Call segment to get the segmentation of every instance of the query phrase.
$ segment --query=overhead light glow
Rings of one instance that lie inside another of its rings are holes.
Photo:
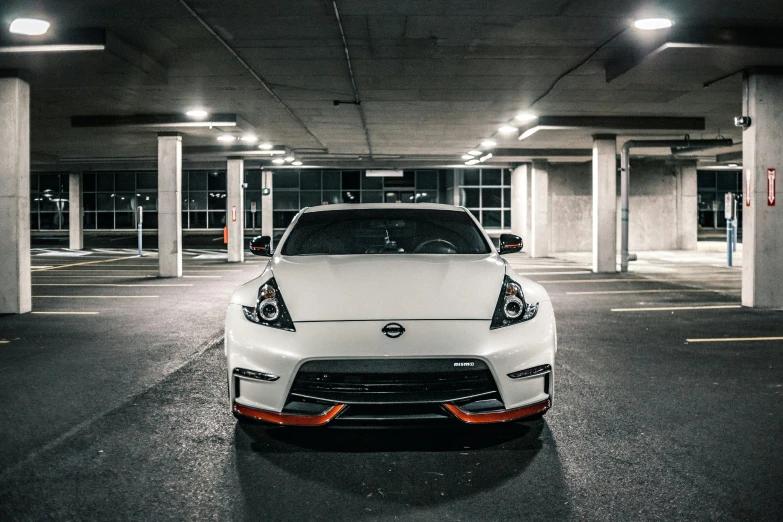
[[[468,160],[473,159],[474,156],[470,154],[466,154],[462,156],[463,161],[464,160]]]
[[[235,141],[236,137],[230,134],[223,134],[219,136],[218,135],[217,140],[223,142],[228,142]]]
[[[202,109],[192,109],[185,112],[188,117],[201,119],[202,118],[206,118],[209,114],[208,112]]]
[[[257,137],[253,135],[245,135],[241,137],[241,140],[248,143],[252,143],[256,141],[257,141]]]
[[[284,161],[288,163],[292,163],[295,159],[293,155],[289,155],[284,158]]]
[[[472,156],[478,156],[482,154],[482,152],[474,149],[474,150],[469,151],[468,154]]]
[[[483,147],[487,147],[487,148],[496,146],[497,144],[497,142],[493,140],[485,140],[481,142],[481,146]]]
[[[736,163],[730,163],[726,166],[731,167],[738,167],[738,164]]]
[[[275,158],[275,159],[271,161],[275,164],[284,164],[285,162],[286,161],[282,158]]]
[[[292,162],[292,165],[297,166],[301,166],[303,164],[302,161],[297,160]]]
[[[515,119],[521,122],[528,122],[536,119],[538,117],[533,113],[528,111],[517,114],[515,117]]]
[[[490,153],[486,155],[479,158],[479,161],[483,163],[484,162],[493,157],[492,153]]]
[[[39,36],[45,34],[50,27],[50,23],[46,20],[29,18],[17,18],[11,24],[9,28],[10,33],[31,36]]]
[[[105,51],[105,44],[42,44],[40,45],[13,45],[0,47],[0,53],[54,52],[98,51]]]
[[[478,161],[480,160],[474,159],[470,160],[465,162],[466,165],[474,165],[480,162]]]
[[[259,145],[259,149],[265,150],[269,150],[273,148],[273,146],[272,144],[268,142],[264,142]]]
[[[668,28],[672,26],[673,24],[671,20],[666,18],[647,18],[645,19],[639,19],[634,22],[634,27],[644,30],[656,30]]]
[[[504,133],[512,133],[518,131],[518,128],[510,125],[504,125],[499,128],[499,132]]]

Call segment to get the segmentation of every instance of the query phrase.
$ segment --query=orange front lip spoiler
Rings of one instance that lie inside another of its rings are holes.
[[[472,413],[464,411],[454,404],[444,404],[445,408],[458,419],[468,424],[480,424],[506,422],[520,419],[545,412],[551,407],[551,403],[550,398],[535,404],[514,409],[497,412]]]
[[[318,426],[322,426],[328,423],[340,413],[347,406],[344,404],[336,404],[323,413],[318,415],[299,415],[278,413],[252,408],[235,403],[233,408],[236,413],[250,418],[283,426],[306,426],[311,427]]]

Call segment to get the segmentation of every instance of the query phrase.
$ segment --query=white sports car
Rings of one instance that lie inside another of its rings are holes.
[[[523,241],[516,235],[501,235],[499,252],[471,213],[464,208],[432,204],[349,204],[307,208],[298,213],[273,252],[269,236],[253,238],[250,252],[271,257],[262,274],[233,292],[227,312],[225,338],[230,405],[235,417],[288,426],[320,426],[328,424],[455,420],[472,425],[538,418],[551,408],[554,390],[554,362],[557,346],[555,319],[549,296],[540,285],[514,273],[500,254],[520,251]]]

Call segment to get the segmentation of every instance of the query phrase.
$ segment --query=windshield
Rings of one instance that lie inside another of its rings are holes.
[[[282,248],[282,256],[310,255],[391,254],[481,254],[492,252],[484,237],[470,217],[463,210],[374,209],[309,212],[301,215]]]

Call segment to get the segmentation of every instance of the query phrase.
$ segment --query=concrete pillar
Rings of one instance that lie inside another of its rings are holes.
[[[160,133],[158,137],[158,235],[159,273],[160,277],[182,277],[182,214],[181,210],[182,198],[181,194],[182,180],[182,148],[181,135],[177,133]]]
[[[781,259],[783,255],[783,201],[779,201],[783,185],[780,180],[783,175],[783,127],[783,71],[778,74],[747,72],[743,79],[743,115],[750,116],[750,125],[743,133],[743,165],[744,169],[743,234],[742,300],[744,306],[775,309],[783,309],[783,281]],[[770,194],[770,169],[775,169],[776,191]],[[769,200],[770,195],[774,195],[774,202]]]
[[[83,200],[82,195],[83,191],[82,184],[82,176],[81,172],[73,172],[69,174],[69,248],[72,250],[83,250]]]
[[[31,312],[30,209],[30,122],[29,118],[30,94],[29,84],[18,77],[0,77],[0,239],[0,310],[0,314],[12,313],[16,314]]]
[[[511,173],[511,232],[523,238],[523,245],[528,246],[530,239],[528,232],[528,215],[529,211],[528,204],[528,173],[530,168],[530,164],[524,164],[515,168]]]
[[[697,167],[696,160],[677,164],[677,248],[683,250],[696,250],[698,242],[698,202],[697,179]]]
[[[269,189],[269,195],[262,195],[261,202],[261,232],[263,236],[273,236],[273,192],[272,171],[262,171],[262,187],[264,190]]]
[[[592,172],[592,271],[598,273],[617,272],[616,253],[617,233],[616,229],[617,217],[617,184],[616,135],[595,135],[593,139]]]
[[[243,159],[239,158],[229,158],[227,162],[227,216],[226,221],[228,228],[228,253],[227,258],[228,262],[244,262],[244,191],[243,187],[244,179]]]
[[[544,160],[534,159],[532,165],[531,194],[531,216],[532,220],[530,238],[530,256],[534,258],[541,257],[547,257],[549,254],[550,234],[548,212],[549,203],[548,190],[548,161]]]

